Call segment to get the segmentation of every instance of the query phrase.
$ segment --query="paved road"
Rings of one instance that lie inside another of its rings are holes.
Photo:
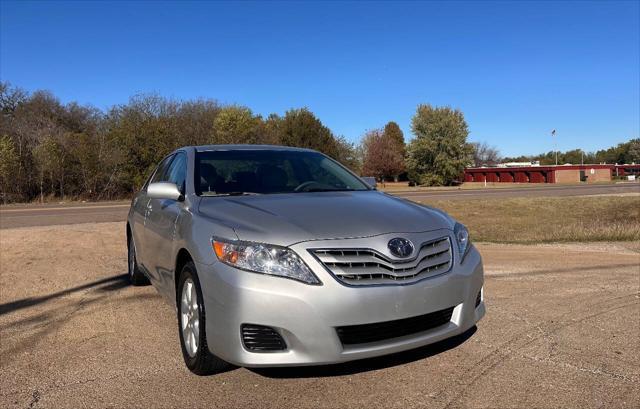
[[[263,370],[238,368],[206,378],[189,374],[182,361],[175,312],[152,287],[130,287],[125,279],[126,251],[121,222],[2,230],[0,241],[0,408],[175,408],[200,407],[267,408],[370,408],[399,409],[419,407],[428,409],[485,408],[640,408],[640,333],[640,299],[638,295],[638,254],[625,247],[633,244],[590,244],[550,246],[479,245],[486,266],[485,297],[489,311],[476,330],[450,341],[395,355],[334,366]]]
[[[50,205],[24,205],[3,207],[0,211],[0,229],[23,227],[58,225],[105,222],[124,221],[127,215],[129,207],[129,202],[94,203],[89,204],[81,203]]]
[[[392,192],[397,195],[414,200],[437,199],[449,200],[464,199],[499,198],[522,197],[556,197],[577,196],[602,195],[632,193],[640,193],[640,183],[623,183],[625,184],[589,185],[546,185],[531,187],[496,188],[478,189],[441,190],[427,191],[410,191]]]
[[[56,204],[42,205],[12,206],[0,208],[0,228],[4,229],[9,228],[101,222],[125,221],[130,202],[118,202],[83,204],[76,203],[63,205]],[[489,198],[560,196],[598,195],[640,192],[640,184],[617,184],[613,185],[579,185],[575,186],[547,185],[538,187],[506,188],[493,188],[473,190],[441,190],[393,192],[393,194],[413,200],[443,199],[448,200],[463,200]]]

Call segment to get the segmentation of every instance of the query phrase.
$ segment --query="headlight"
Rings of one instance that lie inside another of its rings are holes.
[[[214,238],[212,241],[213,250],[220,261],[237,268],[258,273],[284,277],[310,284],[320,284],[319,280],[299,256],[294,252],[288,248],[258,243],[235,241],[222,241]]]
[[[460,256],[460,262],[462,262],[468,251],[470,247],[470,240],[469,233],[466,227],[461,224],[456,222],[454,229],[454,234],[458,248]]]

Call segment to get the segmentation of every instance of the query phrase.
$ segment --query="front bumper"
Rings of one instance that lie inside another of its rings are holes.
[[[291,280],[241,271],[219,262],[209,265],[197,264],[206,310],[206,332],[209,347],[212,353],[233,364],[250,367],[330,364],[400,352],[436,342],[462,333],[475,325],[485,314],[484,300],[476,308],[476,298],[483,285],[483,265],[478,251],[472,246],[462,264],[454,251],[454,266],[448,273],[407,285],[398,285],[363,287],[351,287],[341,284],[310,255],[305,244],[301,243],[292,247],[307,263],[322,282],[320,286],[308,285]],[[370,343],[342,345],[335,327],[397,320],[422,315],[454,306],[450,322],[436,328],[419,333]],[[244,348],[241,338],[240,328],[242,324],[256,324],[272,327],[282,336],[287,345],[287,350],[275,352],[250,352]]]

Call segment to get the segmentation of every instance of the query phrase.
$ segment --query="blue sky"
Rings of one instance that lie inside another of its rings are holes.
[[[559,149],[597,150],[640,136],[640,10],[638,1],[578,2],[327,2],[197,3],[149,2],[15,2],[2,0],[0,7],[0,79],[29,90],[48,89],[66,102],[73,100],[103,108],[127,102],[131,95],[150,91],[181,99],[204,97],[245,105],[258,114],[281,113],[292,107],[308,107],[334,132],[356,142],[366,130],[383,126],[389,120],[397,121],[410,139],[410,119],[419,103],[454,106],[463,110],[470,129],[470,139],[496,145],[504,155],[531,154],[554,149],[549,132],[557,128]]]

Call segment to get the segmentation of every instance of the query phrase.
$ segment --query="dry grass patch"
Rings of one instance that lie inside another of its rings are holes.
[[[523,198],[499,199],[441,200],[421,200],[420,203],[439,208],[444,210],[468,227],[474,240],[479,241],[513,243],[565,242],[626,241],[640,240],[640,196],[624,197],[596,197]]]

